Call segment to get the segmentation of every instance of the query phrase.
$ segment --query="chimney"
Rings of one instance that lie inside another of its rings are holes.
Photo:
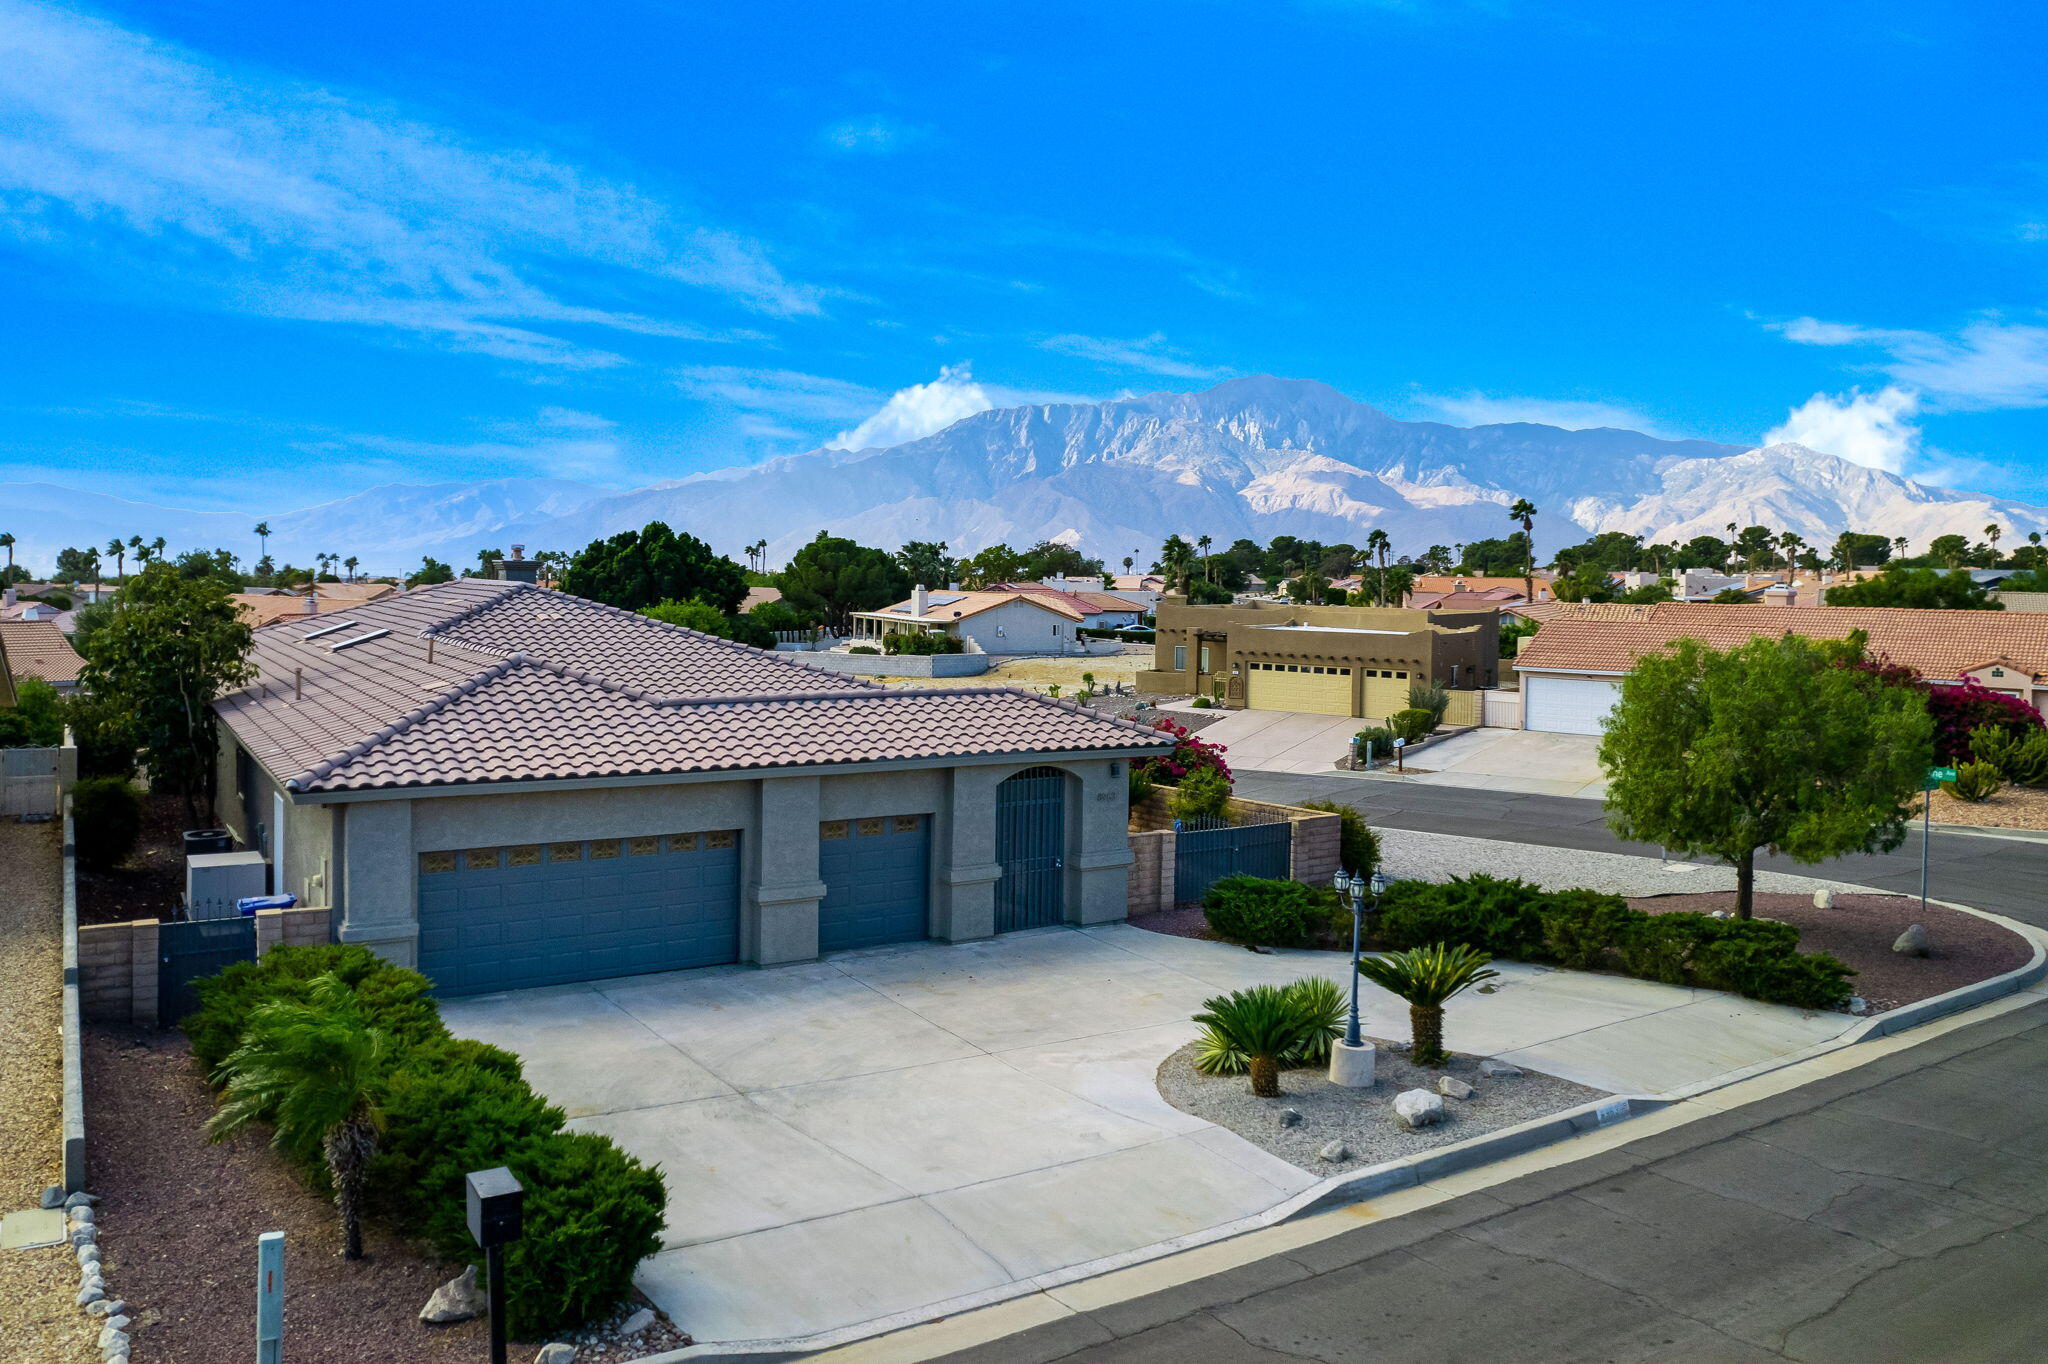
[[[921,618],[927,614],[929,609],[929,590],[920,582],[914,588],[911,603],[913,616]]]
[[[302,600],[302,609],[304,614],[317,614],[319,609],[318,598],[314,593],[310,592]]]
[[[17,589],[10,583],[0,590],[0,607],[11,608],[17,604]]]

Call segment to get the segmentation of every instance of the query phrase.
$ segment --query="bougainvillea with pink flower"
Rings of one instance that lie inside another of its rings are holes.
[[[2024,737],[2029,731],[2043,727],[2043,716],[2020,698],[1988,688],[1975,679],[1967,679],[1960,685],[1935,684],[1927,686],[1928,706],[1935,723],[1934,741],[1939,762],[1949,763],[1970,758],[1970,736],[1973,730],[1986,725],[2006,730],[2016,737]]]
[[[1145,761],[1141,770],[1155,781],[1175,785],[1190,771],[1199,768],[1214,768],[1228,781],[1233,777],[1223,757],[1225,746],[1203,741],[1186,727],[1170,718],[1162,718],[1154,723],[1154,728],[1174,739],[1176,744],[1172,753]]]

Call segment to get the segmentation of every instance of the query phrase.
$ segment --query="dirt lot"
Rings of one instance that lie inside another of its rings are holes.
[[[1988,800],[1976,803],[1962,802],[1942,791],[1932,793],[1934,823],[2048,831],[2048,790],[2009,785]]]
[[[1142,651],[1095,657],[1018,657],[1007,659],[980,676],[965,678],[916,679],[883,677],[871,678],[891,685],[915,687],[1025,687],[1041,690],[1056,683],[1068,697],[1085,686],[1081,675],[1092,672],[1100,688],[1119,683],[1131,688],[1139,671],[1150,670],[1154,654],[1150,646],[1141,646]]]

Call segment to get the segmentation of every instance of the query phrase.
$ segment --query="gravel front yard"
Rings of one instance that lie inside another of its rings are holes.
[[[102,1198],[99,1221],[106,1231],[109,1285],[144,1311],[137,1321],[136,1357],[146,1364],[214,1364],[253,1357],[253,1289],[256,1237],[274,1229],[286,1233],[286,1358],[297,1364],[423,1364],[487,1359],[488,1323],[482,1319],[431,1328],[416,1319],[431,1291],[460,1271],[372,1221],[365,1226],[366,1259],[344,1261],[333,1206],[304,1188],[256,1133],[211,1145],[201,1127],[215,1107],[180,1034],[94,1027],[87,1035],[89,1179]],[[685,1339],[663,1320],[632,1349],[581,1349],[578,1364],[597,1364],[679,1347]],[[513,1345],[512,1357],[530,1361],[542,1342]]]
[[[1440,1071],[1417,1067],[1385,1040],[1376,1038],[1376,1085],[1363,1090],[1331,1085],[1322,1068],[1283,1071],[1280,1099],[1253,1096],[1246,1076],[1213,1077],[1200,1074],[1192,1063],[1197,1044],[1190,1043],[1165,1060],[1156,1074],[1160,1093],[1174,1107],[1222,1126],[1278,1157],[1315,1174],[1332,1175],[1362,1169],[1568,1109],[1605,1096],[1605,1092],[1533,1071],[1504,1079],[1480,1074],[1480,1058],[1456,1055]],[[1470,1099],[1443,1098],[1446,1120],[1436,1125],[1412,1131],[1394,1117],[1391,1101],[1403,1091],[1420,1088],[1435,1092],[1440,1075],[1463,1080],[1476,1091]],[[1327,1161],[1317,1154],[1332,1140],[1341,1140],[1351,1153],[1344,1161]],[[1282,1111],[1292,1109],[1302,1116],[1297,1124],[1282,1127]]]
[[[1478,872],[1526,880],[1548,890],[1583,888],[1627,896],[1636,896],[1734,889],[1735,871],[1717,863],[1694,863],[1673,859],[1667,864],[1653,858],[1381,827],[1382,862],[1388,877],[1437,881]],[[1757,873],[1756,890],[1809,894],[1823,887],[1852,890],[1865,889],[1839,882],[1770,872]]]
[[[2009,785],[1986,801],[1974,803],[1959,801],[1942,790],[1932,794],[1932,820],[1939,824],[2048,831],[2048,790]]]
[[[0,822],[0,1213],[36,1208],[42,1188],[61,1180],[62,1072],[61,1039],[62,946],[61,825]],[[96,1360],[97,1321],[77,1309],[78,1267],[67,1244],[39,1249],[0,1251],[0,1358],[25,1364]]]

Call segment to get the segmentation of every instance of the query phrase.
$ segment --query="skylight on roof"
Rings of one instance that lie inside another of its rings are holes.
[[[389,635],[391,631],[387,628],[381,628],[347,639],[338,641],[330,646],[331,650],[338,651]]]
[[[309,640],[315,639],[353,627],[358,624],[353,620],[342,620],[306,634],[303,638]]]

